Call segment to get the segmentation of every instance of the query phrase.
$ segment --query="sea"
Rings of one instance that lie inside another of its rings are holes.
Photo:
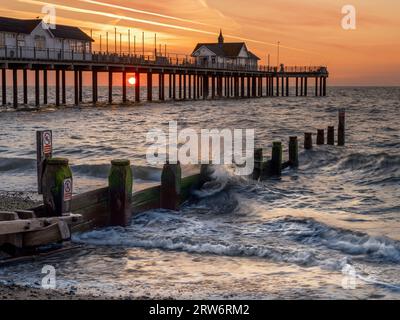
[[[114,90],[115,105],[106,106],[107,88],[99,88],[99,97],[103,102],[97,108],[85,103],[78,107],[55,108],[51,106],[37,110],[13,110],[11,106],[0,108],[0,191],[32,194],[36,193],[35,130],[53,129],[54,155],[69,158],[74,176],[74,192],[78,193],[105,186],[111,159],[130,158],[134,174],[134,184],[160,181],[160,167],[148,167],[145,154],[149,144],[146,140],[146,133],[153,128],[168,129],[169,121],[177,121],[179,128],[208,129],[255,129],[256,146],[264,147],[264,154],[270,156],[272,141],[282,141],[286,160],[288,136],[299,136],[299,169],[284,169],[281,178],[258,181],[235,175],[231,166],[212,166],[212,182],[185,202],[180,211],[154,210],[135,215],[127,228],[111,227],[73,235],[73,242],[81,247],[70,252],[0,268],[0,283],[41,288],[44,266],[54,266],[56,273],[57,290],[79,294],[118,298],[229,299],[400,299],[400,87],[329,87],[327,97],[272,97],[252,99],[230,99],[207,101],[121,103],[121,87]],[[322,145],[303,151],[303,134],[333,125],[337,128],[338,109],[346,109],[346,143],[345,147]],[[84,101],[90,101],[90,87],[84,90]],[[49,102],[54,100],[54,88],[49,89]],[[69,87],[67,99],[72,102],[73,89]],[[34,101],[32,87],[29,93],[29,101]],[[129,87],[128,98],[133,100],[133,91]]]

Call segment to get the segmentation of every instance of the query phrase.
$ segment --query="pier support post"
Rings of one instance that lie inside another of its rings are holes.
[[[48,73],[46,69],[44,69],[43,72],[43,104],[46,105],[48,104]]]
[[[113,88],[112,90],[113,84],[113,73],[110,69],[108,72],[108,103],[111,104],[112,104],[113,98]]]
[[[127,83],[126,85],[127,79],[127,75],[126,71],[123,71],[122,74],[122,102],[125,103],[127,102]]]
[[[192,98],[192,75],[190,74],[188,74],[188,99],[191,100]]]
[[[18,74],[18,70],[14,68],[13,70],[12,68],[13,76],[13,107],[16,108],[18,107]]]
[[[26,106],[28,103],[28,83],[27,70],[25,67],[23,70],[23,102]]]
[[[62,70],[61,75],[61,79],[62,95],[62,104],[65,105],[66,103],[66,71],[64,70]]]
[[[289,77],[286,77],[286,96],[289,96]]]
[[[82,70],[79,70],[78,73],[78,77],[79,87],[78,85],[79,91],[78,91],[79,93],[79,101],[80,103],[83,102],[83,74]]]
[[[55,102],[56,106],[59,106],[60,104],[60,71],[61,70],[57,69],[55,71]]]
[[[135,102],[140,102],[140,74],[141,73],[137,72],[135,74]]]
[[[272,150],[272,154],[270,164],[270,172],[271,176],[281,176],[282,168],[282,144],[279,140],[278,142],[273,142]]]
[[[276,95],[278,98],[280,94],[279,91],[280,84],[279,83],[279,78],[277,75],[276,80]]]
[[[304,79],[304,95],[307,96],[308,96],[308,79],[306,76]]]
[[[334,126],[328,126],[327,133],[327,144],[330,145],[334,145],[334,130],[335,132]]]
[[[323,77],[320,77],[319,80],[320,84],[319,82],[319,96],[322,96],[323,94]]]
[[[168,81],[169,89],[168,87],[169,91],[169,99],[172,99],[172,74],[170,73],[169,72],[168,77],[169,83]]]
[[[2,104],[4,107],[7,103],[7,89],[6,91],[7,86],[6,81],[7,83],[6,76],[6,69],[4,68],[2,68]]]
[[[326,87],[327,78],[325,77],[323,77],[323,96],[326,96],[326,90],[327,92]]]
[[[73,179],[71,170],[68,164],[68,159],[58,158],[52,158],[47,160],[43,175],[43,201],[47,217],[48,216],[59,216],[66,215],[71,212],[72,193],[73,185]]]
[[[186,84],[187,78],[186,80],[187,76],[185,72],[182,76],[183,76],[183,99],[186,100],[187,98],[187,82]]]
[[[109,224],[112,226],[127,226],[131,216],[132,192],[133,178],[129,160],[113,160],[111,163],[111,169],[108,177],[109,189],[109,195],[110,215]]]
[[[302,76],[300,79],[300,96],[304,96],[304,79]]]
[[[294,168],[298,167],[299,163],[298,156],[298,141],[297,136],[291,136],[289,139],[289,166]]]
[[[318,77],[316,77],[315,80],[315,96],[318,96]]]
[[[215,84],[215,75],[212,75],[211,78],[212,85],[211,86],[211,95],[212,99],[215,99],[215,90],[216,92],[215,87],[216,89]]]
[[[193,75],[193,100],[197,100],[197,83],[198,85],[197,79],[197,75],[195,75],[197,74]]]
[[[79,78],[78,71],[76,70],[74,70],[74,102],[75,106],[78,106],[79,104]]]
[[[179,100],[182,100],[182,75],[183,74],[179,73],[178,78],[178,96]]]
[[[338,134],[338,146],[344,146],[345,144],[345,111],[346,110],[342,109],[340,110],[339,111],[339,115]]]
[[[312,137],[312,133],[311,133],[307,132],[309,133],[304,133],[304,149],[306,150],[308,150],[312,149],[313,145]]]
[[[171,76],[173,76],[172,96],[173,100],[176,100],[176,75],[175,73]]]
[[[257,97],[257,86],[256,81],[257,83],[257,79],[254,75],[252,78],[252,95],[253,97]]]
[[[252,177],[254,180],[258,180],[261,176],[262,167],[263,161],[263,149],[261,148],[258,148],[254,149],[254,168],[253,172]]]
[[[164,101],[165,100],[164,93],[164,73],[160,72],[159,75],[159,80],[158,78],[159,86],[159,99],[160,101]]]
[[[325,136],[324,129],[318,129],[317,132],[317,145],[324,145],[325,143]]]
[[[208,89],[208,82],[209,80],[208,75],[204,75],[203,78],[203,99],[205,100],[207,99],[209,94]]]
[[[281,80],[281,95],[284,96],[285,96],[284,80],[285,79],[282,75]]]
[[[39,89],[40,91],[40,85],[39,81],[40,79],[39,74],[39,70],[37,69],[35,69],[35,106],[38,107],[39,107],[40,103],[40,94]]]
[[[153,72],[149,71],[147,73],[147,99],[148,101],[152,101],[153,97],[152,96],[152,73]]]
[[[179,162],[176,164],[171,164],[168,162],[164,165],[161,177],[160,205],[162,209],[174,210],[175,211],[179,210],[180,203],[181,187],[181,167]]]
[[[98,76],[97,71],[93,70],[92,73],[92,101],[94,105],[98,102]]]
[[[241,93],[241,97],[244,98],[245,96],[245,77],[243,76],[241,76],[241,91],[240,89]]]
[[[295,83],[296,89],[296,96],[298,96],[299,92],[298,88],[299,80],[298,82],[299,78],[297,76],[296,78],[296,85]]]

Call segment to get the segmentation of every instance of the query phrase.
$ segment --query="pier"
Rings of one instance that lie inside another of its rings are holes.
[[[21,105],[28,105],[28,72],[32,72],[34,76],[35,106],[51,104],[58,106],[67,104],[66,97],[66,80],[67,74],[73,74],[74,84],[73,106],[85,103],[98,104],[98,74],[103,73],[108,73],[108,103],[113,104],[113,86],[119,84],[122,88],[122,96],[119,102],[128,103],[127,94],[128,76],[136,78],[134,98],[131,102],[140,103],[141,75],[145,75],[147,92],[147,101],[153,101],[153,83],[158,82],[158,100],[189,100],[235,98],[251,98],[289,96],[304,97],[309,96],[324,97],[327,93],[327,79],[329,75],[327,68],[323,66],[294,67],[281,65],[280,67],[262,66],[251,67],[228,63],[200,63],[193,58],[174,59],[157,55],[150,56],[96,52],[90,53],[79,53],[51,50],[39,53],[35,48],[21,50],[5,47],[0,50],[1,87],[2,97],[1,103],[4,107],[11,101],[7,101],[7,70],[12,73],[12,107],[17,108]],[[83,101],[83,73],[91,73],[92,96],[91,101]],[[54,79],[55,94],[54,101],[48,101],[48,78],[50,72],[54,73]],[[122,77],[122,81],[118,84],[114,83],[114,75],[119,73]],[[19,93],[22,76],[22,95]]]

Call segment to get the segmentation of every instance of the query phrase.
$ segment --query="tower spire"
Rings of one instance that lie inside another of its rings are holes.
[[[220,29],[220,34],[218,38],[218,42],[219,44],[223,44],[224,42],[224,38],[222,34],[222,29]]]

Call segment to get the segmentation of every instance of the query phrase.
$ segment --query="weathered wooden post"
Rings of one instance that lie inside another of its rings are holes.
[[[40,104],[40,94],[39,89],[40,91],[40,85],[39,80],[40,78],[39,71],[37,68],[35,71],[35,105],[37,108]]]
[[[179,160],[177,164],[171,164],[167,161],[163,168],[161,180],[160,205],[162,209],[174,210],[175,211],[179,210],[180,203],[181,187],[181,168]]]
[[[8,71],[4,68],[2,68],[2,87],[2,104],[4,107],[7,103],[7,93],[6,91],[7,85],[6,81],[7,83],[6,71]]]
[[[108,177],[109,187],[109,203],[110,215],[109,224],[112,226],[126,226],[130,219],[131,215],[132,193],[133,178],[129,160],[112,160],[110,172]]]
[[[124,70],[122,73],[122,102],[125,103],[127,102],[127,72]]]
[[[304,133],[304,149],[308,150],[312,149],[313,145],[312,137],[312,133],[307,132],[309,133]]]
[[[26,106],[28,103],[28,79],[27,70],[25,67],[23,70],[23,102]]]
[[[47,69],[44,69],[43,72],[43,104],[46,105],[48,104],[48,74]]]
[[[324,129],[318,129],[317,132],[317,145],[321,145],[325,144],[325,138]]]
[[[17,71],[19,71],[15,68],[11,71],[13,71],[13,107],[16,108],[18,107],[18,76]]]
[[[51,158],[46,161],[46,165],[44,171],[42,183],[42,188],[44,205],[47,216],[57,216],[68,215],[71,210],[73,184],[72,173],[68,164],[68,159],[60,158]]]
[[[62,96],[62,104],[65,105],[66,103],[66,71],[64,70],[62,70],[61,78]]]
[[[291,136],[289,139],[289,166],[294,167],[298,167],[299,163],[298,156],[298,141],[297,136]]]
[[[273,142],[272,151],[272,153],[270,165],[270,172],[271,176],[280,176],[282,171],[282,144],[279,140],[279,142]]]
[[[37,171],[38,193],[42,195],[42,179],[46,163],[46,161],[52,157],[53,146],[52,141],[52,130],[46,130],[42,131],[36,131],[37,151]]]
[[[346,110],[342,109],[340,110],[339,111],[339,115],[338,134],[338,146],[344,146],[345,144],[345,111]]]
[[[56,106],[59,106],[60,104],[60,71],[61,70],[57,69],[55,71],[55,98]]]
[[[254,168],[252,177],[254,180],[258,180],[260,178],[262,169],[263,155],[263,149],[261,148],[256,148],[254,151]]]
[[[327,144],[330,145],[334,145],[334,126],[328,126],[327,135]]]

